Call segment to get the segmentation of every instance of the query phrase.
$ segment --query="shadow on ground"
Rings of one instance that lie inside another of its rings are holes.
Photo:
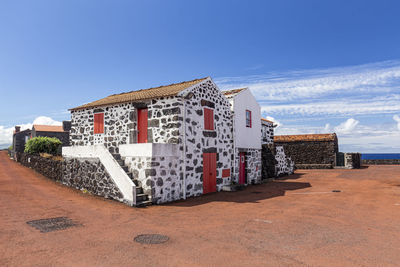
[[[306,188],[311,187],[311,184],[307,182],[293,182],[287,180],[292,180],[299,179],[304,173],[298,173],[290,176],[282,177],[274,181],[268,182],[264,184],[255,185],[251,185],[247,186],[244,190],[240,191],[232,192],[218,192],[191,198],[163,205],[168,206],[190,207],[194,206],[201,205],[211,202],[225,202],[248,203],[257,203],[258,201],[281,196],[285,195],[285,191],[290,191],[302,189]]]

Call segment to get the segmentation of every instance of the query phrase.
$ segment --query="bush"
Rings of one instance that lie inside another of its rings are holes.
[[[25,143],[25,148],[24,152],[26,153],[33,154],[46,153],[50,154],[55,155],[57,154],[62,144],[62,143],[58,138],[52,137],[53,138],[47,137],[35,137],[33,138],[28,140],[26,144]]]

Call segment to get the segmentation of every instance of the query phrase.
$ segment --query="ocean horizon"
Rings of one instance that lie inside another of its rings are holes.
[[[400,153],[361,153],[361,159],[400,159]]]

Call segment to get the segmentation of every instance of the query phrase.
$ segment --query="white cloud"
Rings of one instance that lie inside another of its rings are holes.
[[[400,117],[398,115],[394,115],[393,118],[397,123],[397,128],[400,132]]]
[[[49,117],[43,116],[38,116],[33,122],[33,124],[44,125],[61,126],[62,124],[62,122],[56,121]]]
[[[399,85],[400,73],[400,61],[387,61],[371,64],[339,68],[319,69],[287,72],[283,73],[269,73],[262,75],[238,77],[228,77],[215,79],[220,88],[228,89],[235,87],[249,87],[259,101],[271,100],[276,101],[286,101],[309,98],[314,99],[329,94],[353,94],[358,92],[369,93],[373,92],[378,93],[393,91],[393,84]]]
[[[378,114],[385,114],[389,113],[400,112],[400,100],[386,100],[388,101],[380,100],[342,100],[340,101],[333,100],[329,101],[324,101],[309,103],[293,103],[274,105],[276,104],[261,104],[261,111],[270,114],[279,114],[280,116],[288,114],[311,115],[313,116],[326,114],[331,115],[349,115]]]
[[[33,124],[48,125],[58,126],[62,125],[62,122],[56,121],[49,117],[43,116],[38,116],[33,122],[33,123],[22,124],[18,124],[21,128],[22,129],[20,130],[31,129]],[[15,127],[9,127],[1,126],[0,124],[0,145],[8,145],[12,144],[12,138]]]
[[[349,119],[335,127],[334,130],[339,134],[348,134],[353,132],[356,127],[359,123],[359,121],[352,118],[349,118]]]

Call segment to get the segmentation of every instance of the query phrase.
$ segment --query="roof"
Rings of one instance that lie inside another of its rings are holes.
[[[238,89],[234,89],[223,91],[222,90],[222,94],[223,94],[227,97],[233,97],[242,91],[248,88],[240,88]]]
[[[26,130],[21,130],[18,132],[17,133],[14,129],[13,134],[18,134],[22,133],[29,132],[32,130],[30,129],[24,129]]]
[[[274,142],[291,142],[310,141],[333,141],[337,139],[336,134],[334,133],[331,133],[327,134],[315,134],[295,135],[282,135],[274,136]]]
[[[64,132],[63,126],[58,126],[42,125],[33,125],[33,127],[36,131],[43,132]]]
[[[99,106],[137,101],[142,100],[152,99],[161,97],[176,96],[180,92],[208,78],[208,77],[205,78],[197,79],[189,81],[151,88],[138,90],[124,93],[111,95],[101,99],[70,109],[71,110],[75,110]]]
[[[269,123],[274,123],[274,122],[264,118],[261,118],[261,120]]]

